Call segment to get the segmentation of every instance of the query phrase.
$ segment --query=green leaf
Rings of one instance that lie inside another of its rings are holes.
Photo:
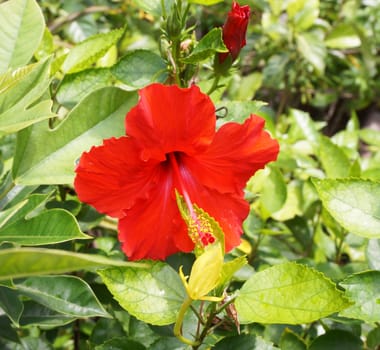
[[[300,53],[307,61],[313,65],[317,72],[322,74],[324,72],[325,66],[326,49],[324,45],[323,40],[317,31],[312,32],[305,32],[297,34],[296,37],[297,48]]]
[[[320,134],[319,134],[317,129],[309,114],[303,111],[295,109],[291,109],[290,112],[290,116],[294,119],[295,125],[297,125],[305,138],[312,144],[317,148],[320,140]]]
[[[77,45],[70,51],[65,60],[62,66],[62,70],[66,73],[72,73],[80,71],[84,69],[89,68],[100,58],[105,54],[106,54],[110,47],[116,44],[123,34],[124,30],[122,29],[118,29],[106,33],[102,33],[94,35],[85,40]]]
[[[46,60],[39,63],[33,64],[16,70],[0,77],[0,104],[1,108],[0,121],[0,132],[9,133],[15,132],[37,122],[51,117],[55,114],[51,113],[52,100],[39,100],[46,91],[49,85],[49,76],[50,60]]]
[[[346,155],[340,147],[335,144],[327,137],[322,135],[319,144],[319,156],[322,166],[326,173],[327,177],[332,178],[341,178],[349,176],[350,171],[351,167],[351,163]]]
[[[342,287],[346,289],[345,293],[355,304],[340,312],[340,316],[362,320],[368,323],[377,323],[380,319],[380,271],[368,271],[356,274],[350,276],[341,282]]]
[[[234,274],[244,266],[247,264],[247,259],[245,256],[241,256],[234,259],[223,264],[219,284],[221,286],[223,286],[230,282]]]
[[[224,0],[189,0],[189,3],[193,3],[207,6],[214,5],[214,4],[222,2]]]
[[[5,72],[9,68],[13,69],[27,64],[30,60],[38,47],[43,35],[45,25],[42,13],[36,1],[34,0],[11,0],[0,4],[0,21],[1,25],[0,38],[0,73]]]
[[[76,73],[64,75],[65,76],[60,85],[56,97],[58,102],[68,108],[72,108],[87,95],[95,90],[112,85],[115,79],[111,73],[109,68],[99,68],[95,69],[89,69]]]
[[[308,348],[308,350],[325,350],[329,349],[340,350],[363,350],[363,344],[359,337],[356,336],[350,332],[344,330],[336,329],[334,330],[330,330],[324,334],[318,337],[312,342]]]
[[[162,0],[134,0],[138,7],[139,8],[148,13],[157,17],[163,16],[162,15],[162,5],[161,7]],[[169,12],[174,2],[174,0],[164,0],[165,12]]]
[[[228,122],[236,122],[242,124],[251,114],[255,114],[265,119],[265,129],[269,130],[275,136],[275,128],[272,117],[268,112],[267,103],[260,101],[222,101],[218,102],[216,108],[221,109],[220,113],[224,113],[222,112],[225,111],[225,115],[217,120],[218,126],[220,126]]]
[[[280,346],[281,350],[306,350],[306,345],[304,341],[296,334],[291,331],[287,328],[286,328],[280,339]]]
[[[84,254],[61,250],[54,249],[32,248],[12,248],[0,250],[0,280],[5,280],[13,278],[22,278],[36,275],[49,274],[57,274],[80,270],[92,270],[112,266],[132,266],[136,268],[147,268],[146,264],[140,263],[126,262],[110,259],[94,254]]]
[[[160,56],[148,50],[141,49],[129,52],[118,61],[111,69],[112,74],[123,83],[132,88],[141,88],[153,82],[164,82],[167,77],[167,64]]]
[[[182,59],[183,62],[186,63],[196,64],[202,61],[214,56],[218,52],[227,52],[228,50],[223,41],[222,36],[222,32],[221,28],[215,28],[210,31],[200,40],[195,48],[190,55]]]
[[[313,182],[316,187],[318,194],[324,206],[337,222],[344,228],[350,232],[363,237],[372,238],[380,237],[380,183],[367,180],[357,179],[352,179],[338,180],[330,179],[320,180],[314,179]]]
[[[380,253],[379,255],[380,247],[380,240],[378,239],[370,239],[369,241],[368,239],[368,244],[366,250],[366,255],[368,263],[368,264],[371,269],[380,270]]]
[[[364,128],[359,131],[360,138],[366,143],[373,146],[380,147],[380,131],[368,128]]]
[[[20,292],[35,301],[55,311],[72,316],[79,317],[110,317],[98,300],[88,284],[80,278],[73,276],[36,276],[27,279],[20,283],[14,284]]]
[[[20,321],[20,326],[41,326],[58,327],[63,326],[76,320],[76,317],[67,314],[63,314],[51,309],[44,306],[32,300],[25,300],[24,303],[24,309],[21,316]]]
[[[20,343],[20,340],[18,335],[14,328],[14,327],[11,326],[10,321],[5,315],[0,315],[0,339],[4,339],[15,343]]]
[[[120,338],[115,338],[108,340],[102,344],[95,347],[94,350],[126,350],[130,349],[137,350],[146,350],[146,347],[139,343],[126,337],[118,337]]]
[[[297,32],[301,32],[306,30],[312,26],[315,22],[318,17],[319,13],[319,0],[290,0],[287,4],[286,10]]]
[[[269,342],[258,336],[253,335],[249,334],[240,334],[242,335],[226,337],[217,343],[212,349],[215,350],[229,350],[233,349],[240,350],[272,350],[279,349]]]
[[[19,298],[18,294],[15,290],[8,288],[0,286],[0,307],[6,314],[15,325],[19,324],[20,317],[23,310],[23,305]]]
[[[333,28],[328,34],[325,40],[325,43],[327,47],[335,49],[346,49],[360,47],[361,41],[359,36],[355,29],[354,24],[344,23],[340,23]]]
[[[287,187],[285,181],[281,172],[275,167],[271,166],[266,168],[265,172],[269,172],[264,182],[261,192],[260,200],[263,207],[271,214],[276,212],[281,209],[285,202],[287,198]]]
[[[51,210],[45,211],[35,217],[28,219],[23,218],[10,225],[6,225],[5,227],[0,229],[0,242],[10,242],[19,244],[32,246],[58,243],[76,239],[89,239],[91,237],[82,233],[74,216],[68,211],[61,209],[53,209]]]
[[[183,286],[178,274],[168,265],[160,262],[152,263],[150,269],[138,269],[131,267],[110,268],[98,272],[107,287],[121,306],[138,319],[144,322],[156,325],[165,325],[173,323],[176,320],[177,314],[186,296]]]
[[[242,287],[236,299],[235,304],[241,324],[254,322],[265,323],[295,324],[308,323],[342,310],[349,305],[342,292],[337,289],[334,283],[319,272],[304,265],[289,262],[268,268],[253,275]]]
[[[74,108],[63,122],[54,129],[49,129],[47,123],[38,123],[20,133],[17,140],[15,157],[12,171],[15,183],[28,185],[35,184],[64,184],[73,182],[75,163],[83,151],[89,150],[91,146],[101,144],[104,138],[117,137],[125,134],[124,127],[124,120],[126,112],[137,102],[137,93],[123,91],[117,88],[110,87],[95,91],[84,99]]]

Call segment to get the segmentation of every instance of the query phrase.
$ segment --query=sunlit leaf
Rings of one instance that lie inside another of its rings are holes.
[[[318,33],[319,32],[303,32],[296,35],[297,48],[301,55],[309,62],[313,65],[317,72],[323,73],[325,68],[325,59],[327,52],[325,47],[323,41]]]
[[[349,305],[342,292],[338,290],[333,282],[325,277],[323,274],[306,266],[290,262],[271,267],[254,274],[242,287],[236,299],[235,304],[239,317],[241,323],[249,323],[253,322],[268,323],[278,323],[293,324],[308,323],[342,310]]]
[[[350,172],[351,164],[348,158],[345,154],[342,149],[335,144],[328,138],[322,135],[319,144],[319,156],[322,166],[326,173],[327,177],[332,178],[339,178],[348,177]]]
[[[380,237],[380,183],[367,180],[357,179],[330,179],[320,180],[314,179],[313,181],[324,206],[339,224],[347,230],[362,237],[373,238]]]
[[[47,123],[39,123],[21,132],[18,136],[13,167],[13,176],[16,183],[28,185],[35,184],[64,184],[73,182],[75,164],[83,151],[89,150],[92,146],[101,144],[103,139],[124,135],[124,120],[126,112],[136,103],[137,97],[136,93],[123,91],[116,88],[110,87],[97,90],[85,98],[71,112],[63,122],[56,129],[50,129]]]
[[[380,249],[380,240],[378,239],[370,239],[369,241],[368,239],[368,244],[366,250],[366,254],[368,262],[370,268],[378,270],[380,270],[380,253],[379,255]]]
[[[328,34],[325,40],[326,47],[337,49],[345,49],[358,47],[362,44],[360,38],[353,25],[348,23],[342,23],[335,26]]]
[[[122,307],[126,309],[130,314],[145,322],[156,325],[164,325],[174,323],[178,312],[185,298],[185,292],[181,281],[178,275],[169,265],[159,262],[152,264],[149,269],[138,269],[131,267],[122,267],[106,269],[98,272],[102,278],[104,283]]]
[[[80,71],[84,69],[89,68],[101,57],[108,51],[111,46],[115,45],[122,35],[124,30],[122,29],[118,29],[105,33],[101,33],[90,37],[84,41],[75,46],[69,53],[66,58],[62,66],[62,70],[66,73],[72,73]]]
[[[365,322],[372,323],[377,323],[380,319],[380,271],[368,271],[352,275],[347,278],[340,283],[346,290],[346,294],[355,304],[340,312],[340,315],[345,317],[364,320]]]
[[[0,21],[1,25],[0,38],[0,73],[4,72],[9,68],[16,68],[25,65],[30,61],[42,38],[45,25],[42,13],[36,1],[34,0],[12,0],[1,3],[0,7]]]
[[[50,61],[46,60],[39,63],[30,65],[17,70],[11,73],[9,78],[5,78],[0,86],[0,103],[1,107],[0,118],[0,131],[6,133],[15,132],[37,122],[51,117],[54,115],[51,110],[52,102],[50,99],[43,99],[39,100],[46,91],[49,85],[49,75]]]

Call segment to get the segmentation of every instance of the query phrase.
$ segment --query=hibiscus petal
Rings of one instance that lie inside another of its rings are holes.
[[[105,140],[103,145],[91,148],[89,152],[83,153],[76,169],[76,177],[74,182],[74,186],[80,200],[93,206],[100,212],[119,218],[125,215],[124,211],[134,205],[137,199],[146,197],[151,187],[157,183],[155,171],[157,163],[151,161],[149,162],[142,161],[139,157],[140,149],[134,141],[127,137],[122,137],[118,139],[113,138]]]
[[[215,133],[215,125],[216,121],[215,112],[215,108],[209,97],[201,92],[197,86],[193,86],[185,89],[181,89],[175,85],[169,86],[158,84],[153,84],[144,88],[139,91],[140,98],[138,104],[127,114],[125,123],[127,136],[128,135],[136,139],[144,150],[142,154],[144,159],[155,158],[161,160],[165,160],[165,154],[176,151],[181,151],[190,154],[194,154],[202,150],[210,144]]]
[[[190,200],[190,201],[207,212],[211,216],[220,224],[225,236],[225,246],[227,252],[240,243],[240,237],[242,233],[242,223],[249,213],[249,205],[244,199],[243,192],[239,193],[222,193],[217,190],[207,187],[188,169],[183,160],[189,156],[183,155],[177,156],[179,172],[180,181],[182,194],[185,190]]]
[[[217,132],[210,147],[203,153],[193,157],[183,156],[183,163],[190,173],[197,178],[198,182],[221,193],[232,193],[241,194],[249,178],[259,169],[263,168],[267,163],[276,159],[279,151],[279,146],[277,141],[271,138],[269,134],[263,129],[265,121],[261,118],[255,115],[251,115],[243,124],[233,123],[224,124]]]
[[[137,260],[147,258],[158,260],[163,260],[168,256],[179,251],[190,252],[194,247],[194,243],[189,239],[187,228],[183,220],[180,215],[176,202],[174,191],[173,181],[170,169],[162,166],[161,171],[159,185],[153,188],[149,195],[149,198],[139,200],[131,209],[126,212],[126,216],[119,220],[119,239],[122,243],[122,249],[130,260]]]

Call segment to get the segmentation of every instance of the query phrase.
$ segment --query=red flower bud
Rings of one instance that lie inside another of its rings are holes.
[[[231,55],[231,60],[234,61],[238,56],[242,47],[244,47],[246,43],[246,33],[249,19],[250,15],[250,9],[248,5],[240,6],[237,2],[233,1],[232,8],[229,13],[225,23],[223,27],[223,40],[229,52],[219,54],[219,61],[220,63],[224,62],[228,55]]]

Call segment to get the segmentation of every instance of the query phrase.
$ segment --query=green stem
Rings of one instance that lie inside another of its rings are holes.
[[[218,88],[218,84],[220,79],[220,75],[215,75],[215,77],[212,85],[208,91],[207,94],[209,95],[213,92]]]
[[[184,337],[182,334],[182,326],[184,318],[185,315],[193,300],[189,297],[187,297],[183,303],[179,311],[179,312],[174,328],[174,335],[182,342],[193,347],[197,347],[200,343],[197,341],[193,341]]]

